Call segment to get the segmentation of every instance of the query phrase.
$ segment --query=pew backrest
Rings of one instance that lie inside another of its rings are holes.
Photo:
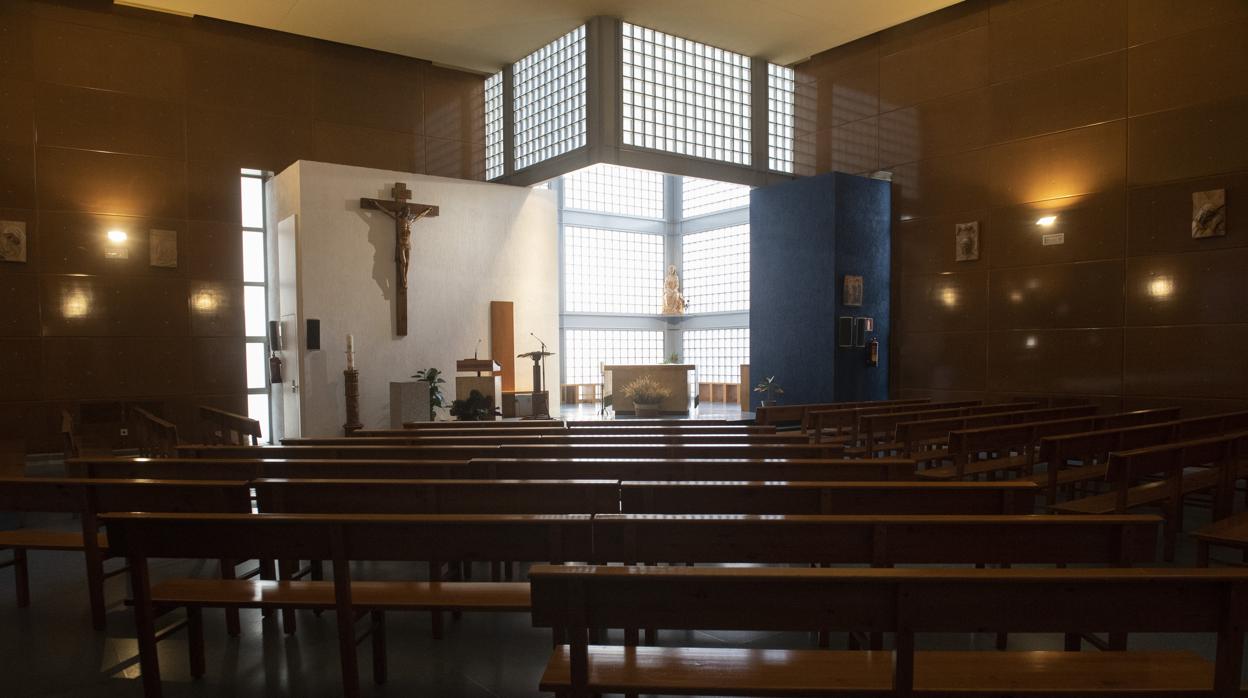
[[[699,482],[677,481],[625,481],[620,484],[621,514],[828,514],[843,515],[895,514],[1023,514],[1032,512],[1039,489],[1034,483],[1020,482],[983,483],[957,482],[851,482],[719,481]]]
[[[474,459],[468,468],[473,479],[603,479],[645,481],[670,480],[703,481],[713,480],[826,481],[881,481],[912,480],[916,478],[914,461],[903,459],[720,459],[701,458],[682,459],[539,458],[535,459]]]
[[[593,514],[618,512],[619,483],[615,480],[458,480],[260,479],[251,483],[256,490],[259,509],[262,513],[344,513],[445,514]]]
[[[466,461],[448,461],[430,460],[410,461],[396,460],[308,459],[262,459],[172,458],[153,459],[110,458],[82,458],[71,462],[93,478],[150,478],[172,480],[224,480],[247,481],[263,478],[358,478],[450,479],[467,477],[468,465]]]

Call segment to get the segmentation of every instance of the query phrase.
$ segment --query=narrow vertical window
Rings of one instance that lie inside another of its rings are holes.
[[[266,220],[264,196],[264,175],[260,170],[242,169],[240,180],[242,214],[241,218],[245,351],[247,403],[247,416],[259,422],[263,439],[271,441],[270,398],[267,359],[267,295]]]
[[[790,68],[769,63],[768,88],[768,160],[770,170],[792,174],[794,166],[795,72]]]
[[[499,72],[486,79],[484,92],[486,180],[492,180],[502,176],[505,172],[504,162],[503,105],[503,73]]]

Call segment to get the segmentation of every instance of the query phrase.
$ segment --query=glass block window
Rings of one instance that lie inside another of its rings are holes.
[[[662,309],[662,286],[664,274],[664,235],[568,226],[564,229],[564,308],[566,312],[656,314]]]
[[[689,301],[689,312],[698,313],[749,310],[749,225],[737,225],[703,232],[685,234],[682,238],[684,296]]]
[[[751,162],[750,136],[751,122],[750,59],[746,56],[627,23],[622,24],[622,138],[624,144],[744,165]]]
[[[485,124],[485,150],[486,180],[492,180],[504,175],[503,92],[503,72],[498,72],[485,80],[484,102]]]
[[[748,206],[750,186],[691,177],[684,177],[682,187],[682,218],[690,218],[726,210]]]
[[[567,175],[563,178],[564,186],[564,208],[605,213],[658,219],[664,217],[664,177],[663,173],[605,164],[598,164]]]
[[[749,363],[749,328],[726,328],[725,329],[687,330],[683,333],[684,361],[696,366],[698,380],[703,383],[712,382],[736,383],[740,381],[740,365]]]
[[[514,101],[514,157],[516,169],[521,169],[583,146],[586,142],[586,29],[581,26],[515,63],[513,67]]]
[[[565,331],[563,346],[565,375],[562,381],[566,384],[593,384],[602,382],[601,365],[606,364],[658,364],[663,362],[663,332],[659,330],[615,330],[569,329]]]
[[[789,173],[793,172],[794,158],[794,133],[795,79],[793,69],[768,63],[768,161],[770,170]]]

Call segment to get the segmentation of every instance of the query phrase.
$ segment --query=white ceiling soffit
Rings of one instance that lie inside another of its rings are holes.
[[[956,0],[280,0],[114,0],[118,3],[190,15],[199,15],[430,60],[440,64],[487,73],[495,72],[594,16],[605,15],[777,63],[791,64],[817,53],[953,4]]]

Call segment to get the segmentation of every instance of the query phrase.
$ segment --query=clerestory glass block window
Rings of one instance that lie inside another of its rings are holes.
[[[663,173],[605,164],[598,164],[564,176],[564,208],[611,214],[660,219],[664,217],[664,177]]]
[[[503,72],[498,72],[485,80],[485,153],[486,179],[490,180],[500,177],[504,174],[503,93]]]
[[[770,169],[779,172],[792,173],[794,165],[794,133],[795,75],[793,69],[773,64],[768,64],[768,160]]]
[[[622,23],[622,138],[624,144],[743,165],[751,164],[751,129],[750,57],[627,23]]]
[[[659,234],[567,226],[564,233],[564,312],[648,314],[658,314],[662,307],[662,286],[664,275],[664,236]]]
[[[587,384],[600,383],[602,379],[602,364],[657,364],[663,361],[663,332],[659,330],[619,330],[567,329],[564,336],[565,370],[564,382],[570,384]]]
[[[746,185],[689,177],[684,177],[682,183],[682,218],[690,218],[726,210],[748,206],[750,187]]]
[[[736,383],[740,381],[740,365],[749,363],[749,328],[725,328],[724,329],[686,330],[683,335],[684,361],[697,367],[698,380],[703,383],[712,382]]]
[[[586,142],[586,28],[581,26],[515,63],[513,67],[514,109],[514,156],[516,169],[521,169],[583,146]]]
[[[702,232],[685,234],[682,239],[683,273],[684,294],[689,304],[689,312],[698,313],[744,311],[749,309],[749,225],[736,225]]]

